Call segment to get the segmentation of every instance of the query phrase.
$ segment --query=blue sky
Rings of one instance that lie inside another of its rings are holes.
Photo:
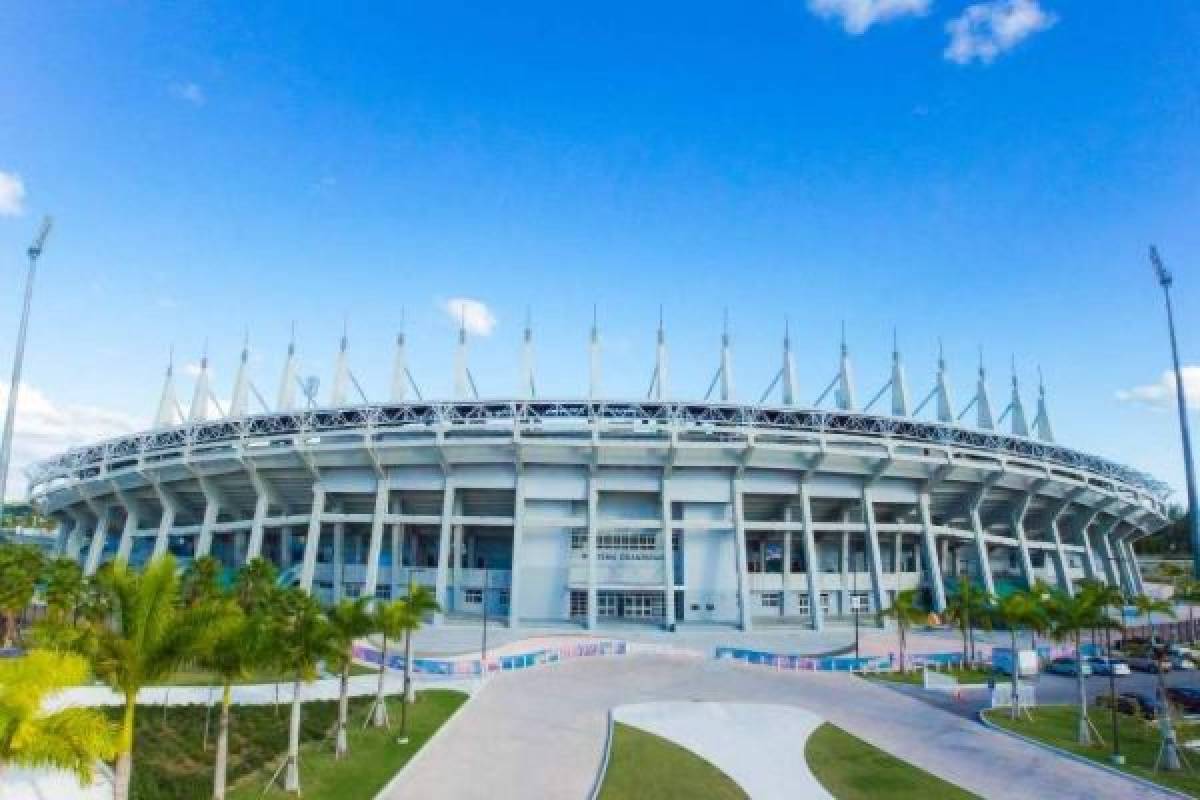
[[[289,3],[30,3],[7,8],[0,30],[0,176],[0,332],[15,329],[25,247],[43,212],[58,220],[39,275],[26,375],[30,398],[17,453],[24,459],[98,433],[149,422],[171,343],[182,371],[208,341],[220,392],[227,395],[244,329],[249,327],[256,383],[272,396],[292,319],[305,369],[328,378],[344,315],[349,314],[352,365],[370,396],[386,394],[395,329],[405,308],[413,371],[428,397],[450,394],[454,326],[443,305],[457,296],[484,302],[497,324],[472,342],[472,369],[485,395],[514,393],[524,308],[532,307],[542,394],[576,396],[586,388],[585,342],[595,302],[606,341],[606,389],[617,397],[642,395],[650,376],[657,305],[666,306],[673,396],[701,397],[715,368],[722,307],[730,308],[738,395],[755,401],[776,370],[783,318],[791,317],[803,398],[812,401],[835,371],[839,321],[845,320],[863,398],[885,381],[893,325],[897,326],[913,395],[928,391],[941,335],[962,405],[970,395],[978,348],[983,347],[1000,407],[1014,356],[1032,406],[1038,364],[1045,372],[1058,439],[1182,483],[1174,417],[1161,381],[1168,360],[1159,300],[1144,254],[1155,241],[1176,273],[1181,342],[1200,404],[1199,249],[1200,6],[1180,0],[1141,4],[1040,0],[798,0],[756,3],[464,4],[353,4],[335,11]],[[7,375],[12,338],[1,339],[0,364]]]

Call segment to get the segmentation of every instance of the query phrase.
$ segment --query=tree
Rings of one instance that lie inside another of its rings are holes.
[[[45,567],[44,574],[45,587],[44,591],[48,617],[57,622],[65,622],[69,617],[73,620],[85,594],[85,583],[81,567],[74,559],[62,557],[51,560]]]
[[[918,592],[914,588],[897,592],[891,606],[879,612],[880,619],[893,619],[896,623],[899,647],[900,667],[901,673],[906,672],[906,645],[907,633],[911,626],[926,618],[927,612],[919,606],[917,602]]]
[[[1017,719],[1019,706],[1019,679],[1018,634],[1022,627],[1039,628],[1045,626],[1045,614],[1041,606],[1041,602],[1029,592],[1017,591],[995,601],[991,608],[991,615],[994,621],[1009,630],[1011,641],[1011,661],[1010,665],[1012,700],[1011,715],[1013,719]]]
[[[1084,630],[1106,627],[1114,623],[1099,603],[1099,597],[1095,592],[1085,590],[1073,595],[1060,590],[1054,590],[1045,604],[1051,634],[1057,641],[1073,641],[1076,659],[1076,681],[1079,710],[1077,741],[1081,746],[1090,746],[1092,742],[1092,726],[1088,717],[1086,683],[1082,650],[1082,634]]]
[[[413,636],[422,626],[426,617],[442,610],[433,592],[427,585],[415,586],[410,583],[405,601],[408,611],[408,616],[404,630],[404,643],[405,655],[404,659],[403,696],[405,706],[415,701],[415,693],[412,677],[413,647]],[[403,707],[404,721],[406,722],[407,709]]]
[[[256,613],[269,607],[278,595],[279,588],[277,584],[278,576],[276,568],[269,560],[259,557],[248,562],[238,573],[234,583],[234,591],[239,605],[248,613]]]
[[[947,600],[946,612],[950,620],[959,628],[963,641],[963,666],[966,667],[971,661],[971,657],[974,651],[974,628],[987,625],[987,594],[973,585],[968,578],[961,578],[956,581],[956,590]]]
[[[387,662],[389,641],[403,636],[410,626],[410,613],[408,604],[402,598],[390,602],[377,604],[372,615],[372,627],[381,634],[382,641],[376,697],[372,709],[373,724],[377,727],[390,727],[385,700],[385,678],[387,670]],[[407,658],[405,666],[407,672]]]
[[[89,661],[93,674],[123,697],[124,709],[117,745],[116,775],[114,789],[115,800],[128,800],[132,769],[137,694],[142,687],[165,681],[185,663],[202,653],[214,631],[212,624],[216,616],[209,604],[186,609],[180,602],[180,582],[173,557],[167,555],[150,561],[140,572],[131,571],[124,562],[115,562],[111,569],[98,574],[96,587],[109,613],[87,622],[74,644]]]
[[[182,592],[184,603],[189,606],[193,606],[214,600],[220,595],[220,579],[222,566],[219,560],[211,556],[203,556],[193,560],[185,571],[182,584]]]
[[[113,758],[116,751],[116,730],[101,712],[87,708],[70,708],[48,713],[43,710],[45,699],[63,689],[86,682],[88,675],[88,664],[80,655],[35,649],[18,659],[0,660],[0,768],[9,765],[36,768],[48,767],[72,771],[85,786],[91,783],[97,761]]]
[[[1187,634],[1189,641],[1196,638],[1194,611],[1195,604],[1200,603],[1200,582],[1190,578],[1184,578],[1179,581],[1175,593],[1172,598],[1173,601],[1187,604],[1188,617]]]
[[[317,677],[317,669],[320,662],[338,658],[337,642],[331,626],[316,600],[297,587],[282,593],[273,624],[272,644],[276,651],[279,664],[292,672],[294,676],[284,788],[287,792],[300,794],[299,759],[299,741],[301,717],[300,691],[302,683],[309,683]]]
[[[354,646],[357,639],[368,634],[373,629],[373,620],[368,610],[367,599],[361,597],[353,600],[345,598],[328,612],[328,618],[335,640],[337,655],[329,661],[338,670],[340,677],[335,756],[338,760],[345,756],[348,746],[346,729],[347,725],[350,671],[353,664]]]
[[[18,618],[32,602],[43,567],[44,558],[40,550],[30,545],[0,543],[0,611],[4,619],[3,645],[7,647],[13,646],[18,638],[19,631]]]

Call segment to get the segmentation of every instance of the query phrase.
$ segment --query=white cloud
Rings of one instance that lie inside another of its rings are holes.
[[[93,406],[56,402],[38,388],[22,383],[19,393],[7,490],[8,500],[23,499],[27,490],[24,470],[32,463],[58,454],[72,447],[135,431],[144,427],[144,423],[133,415]],[[0,408],[7,403],[8,387],[3,385],[0,389]]]
[[[823,18],[840,18],[845,31],[853,35],[863,34],[876,23],[903,16],[918,16],[926,14],[932,0],[808,0],[808,7],[811,12]]]
[[[169,85],[169,90],[172,95],[177,98],[198,107],[204,105],[207,99],[204,90],[197,83],[189,82],[176,83]]]
[[[16,216],[22,214],[24,210],[25,188],[23,180],[17,174],[0,171],[0,216]]]
[[[946,29],[951,39],[944,52],[945,58],[959,64],[966,64],[976,60],[986,64],[1034,33],[1047,29],[1057,22],[1056,16],[1044,10],[1037,0],[995,0],[968,6],[960,16],[947,23]]]
[[[1117,392],[1116,396],[1120,401],[1162,409],[1175,408],[1176,398],[1176,382],[1174,372],[1168,369],[1162,373],[1158,382],[1139,386]],[[1182,370],[1185,393],[1189,410],[1200,410],[1200,366],[1184,366]]]
[[[446,314],[451,317],[456,327],[461,323],[469,333],[479,336],[487,336],[492,333],[497,323],[497,319],[489,307],[482,302],[474,299],[462,297],[457,297],[446,300],[442,307]]]

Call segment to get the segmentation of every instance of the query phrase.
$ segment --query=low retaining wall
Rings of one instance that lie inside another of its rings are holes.
[[[605,640],[578,642],[558,647],[546,647],[520,653],[505,654],[489,657],[485,662],[479,657],[460,657],[444,659],[426,658],[414,658],[412,666],[413,674],[469,677],[528,668],[583,657],[626,655],[629,651],[629,644],[623,640]],[[378,666],[382,660],[381,651],[369,645],[357,644],[354,649],[354,656],[358,660]],[[386,667],[393,670],[404,670],[404,653],[388,652]]]

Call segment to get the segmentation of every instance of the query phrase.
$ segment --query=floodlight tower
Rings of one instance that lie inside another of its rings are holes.
[[[1186,396],[1179,358],[1170,292],[1174,277],[1163,264],[1156,247],[1152,245],[1149,250],[1149,256],[1157,279],[1163,290],[1174,370],[1188,503],[1189,537],[1191,546],[1194,575],[1200,579],[1200,507],[1198,503],[1195,471],[1192,456]]]
[[[28,266],[22,313],[18,329],[11,381],[2,438],[0,442],[0,510],[3,509],[9,467],[16,406],[22,372],[24,351],[37,261],[41,254],[45,243],[52,227],[52,217],[46,216],[37,236],[27,250]]]

